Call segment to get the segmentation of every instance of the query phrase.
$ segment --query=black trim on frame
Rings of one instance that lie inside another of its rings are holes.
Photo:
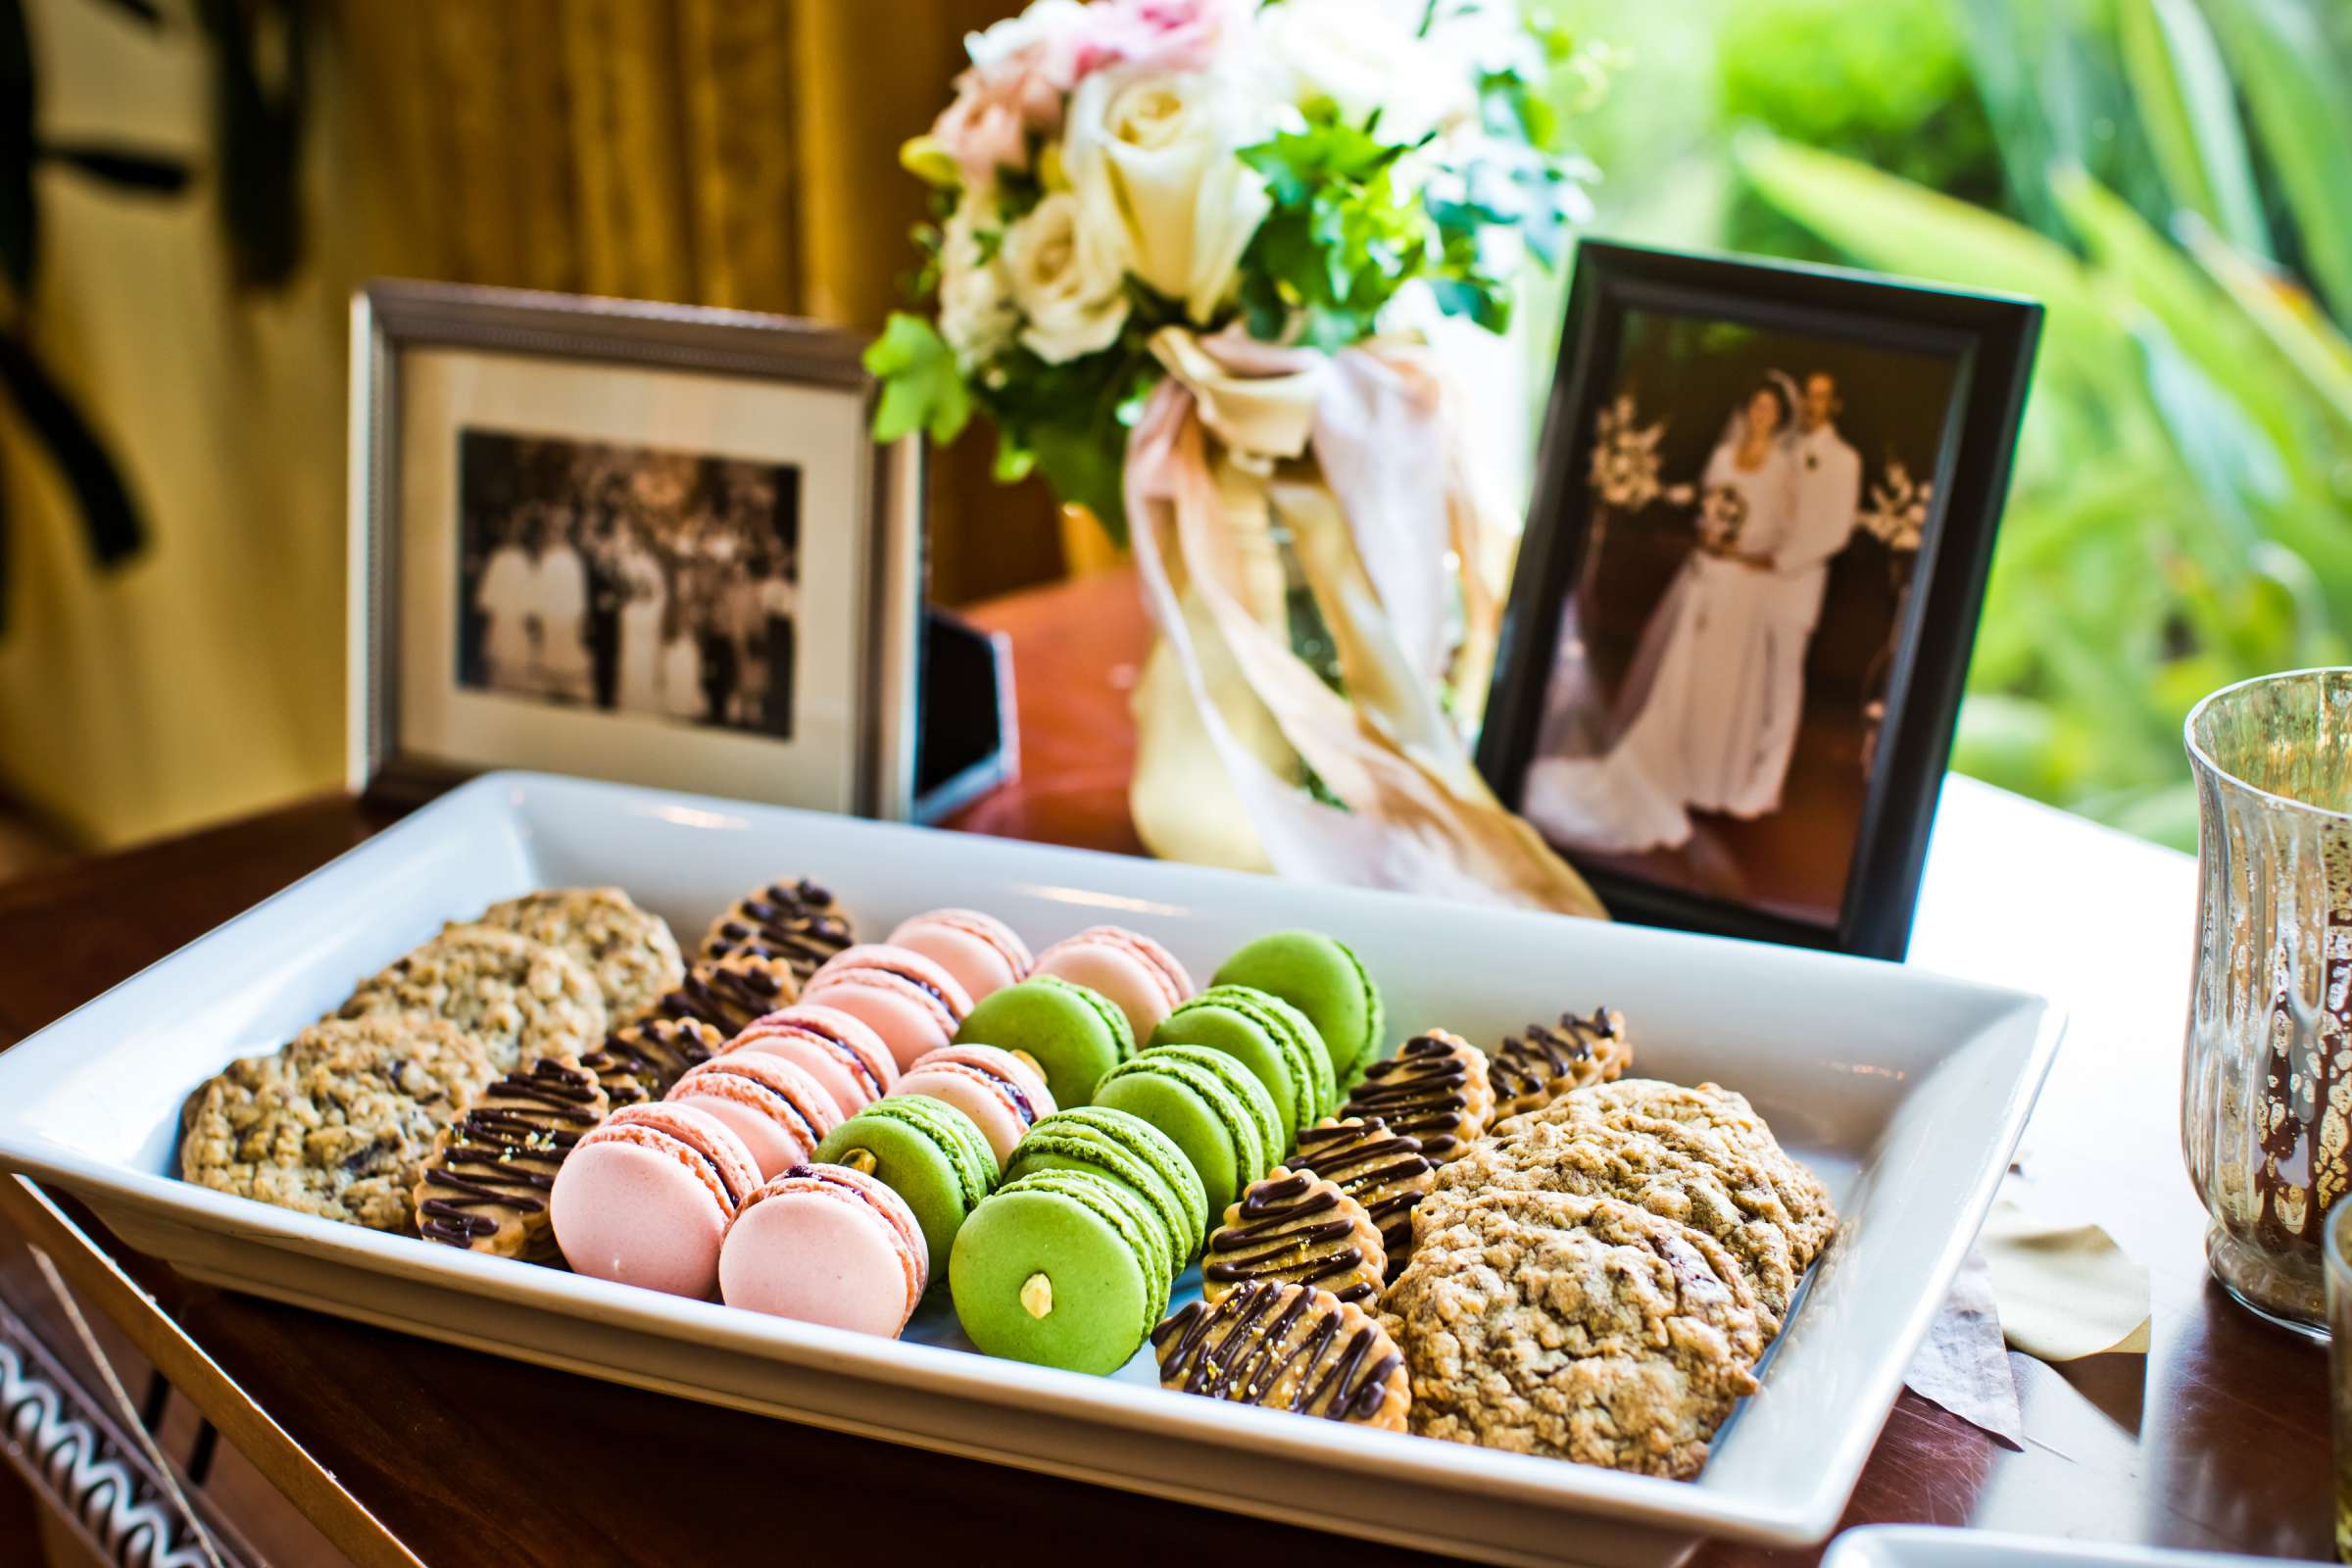
[[[1585,458],[1613,386],[1622,314],[1629,308],[1838,337],[1945,356],[1957,361],[1957,379],[1934,474],[1936,504],[1906,604],[1879,744],[1840,913],[1835,926],[1807,922],[1617,873],[1592,870],[1587,876],[1615,914],[1645,923],[1900,959],[1907,947],[1918,888],[1969,662],[2043,313],[2034,300],[1933,287],[1847,270],[1693,255],[1591,240],[1580,246],[1528,518],[1500,635],[1478,755],[1479,766],[1505,805],[1519,807],[1567,597],[1580,574],[1591,520]]]

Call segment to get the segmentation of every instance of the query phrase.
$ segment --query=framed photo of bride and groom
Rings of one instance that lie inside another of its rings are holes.
[[[841,811],[904,816],[913,801],[921,631],[920,454],[914,441],[880,447],[869,435],[874,391],[856,335],[798,320],[742,313],[429,283],[372,283],[354,301],[350,767],[354,788],[412,799],[482,767],[528,767]]]
[[[1580,250],[1536,483],[1480,744],[1480,764],[1499,794],[1583,870],[1615,912],[1656,923],[1899,958],[1904,951],[2008,477],[2041,314],[2032,301],[1925,287],[1838,270],[1724,260],[1588,241]]]

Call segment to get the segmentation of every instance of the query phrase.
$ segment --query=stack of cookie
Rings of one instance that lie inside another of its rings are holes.
[[[1382,1300],[1383,1319],[1410,1365],[1412,1429],[1425,1435],[1682,1479],[1695,1474],[1736,1399],[1756,1390],[1753,1368],[1788,1312],[1798,1283],[1835,1229],[1836,1214],[1821,1181],[1786,1152],[1743,1097],[1720,1088],[1632,1078],[1575,1089],[1503,1122],[1444,1168],[1414,1217],[1414,1258]]]
[[[803,914],[830,898],[808,885],[763,890],[722,918],[691,968],[666,924],[614,888],[546,890],[503,902],[442,933],[361,984],[340,1007],[272,1055],[243,1059],[198,1088],[183,1107],[182,1173],[190,1181],[309,1213],[508,1255],[550,1255],[545,1197],[564,1153],[613,1106],[661,1097],[691,1065],[716,1053],[743,1023],[793,998],[805,946],[784,950],[794,901]],[[723,925],[755,905],[760,918],[752,942]],[[848,926],[825,908],[815,943]]]

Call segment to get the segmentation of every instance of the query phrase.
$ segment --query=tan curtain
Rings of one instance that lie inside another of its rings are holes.
[[[338,0],[321,14],[306,183],[311,250],[303,273],[281,295],[242,298],[230,289],[211,182],[170,206],[122,200],[49,176],[44,286],[33,308],[39,345],[114,444],[154,525],[149,550],[125,569],[102,577],[88,564],[64,497],[4,412],[0,429],[15,551],[11,628],[0,634],[0,786],[99,844],[122,843],[340,784],[342,766],[344,298],[368,275],[412,275],[794,312],[871,328],[897,301],[924,195],[896,166],[896,147],[944,104],[964,32],[1017,8],[1007,0]],[[210,156],[210,69],[189,10],[166,0],[170,25],[152,32],[88,0],[29,0],[45,125]],[[934,471],[934,596],[952,603],[1055,574],[1059,550],[1041,495],[989,487],[985,442],[971,439]]]

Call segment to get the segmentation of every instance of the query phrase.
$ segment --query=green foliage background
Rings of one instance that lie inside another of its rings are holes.
[[[1567,27],[1613,50],[1616,79],[1600,110],[1580,120],[1581,141],[1607,172],[1597,232],[1661,243],[1827,260],[2040,297],[2051,312],[1954,756],[1960,769],[2164,842],[2193,847],[2196,816],[2180,739],[2185,710],[2209,689],[2258,672],[2352,659],[2352,8],[2328,0],[1681,0],[1667,7],[1568,0],[1553,7]]]

